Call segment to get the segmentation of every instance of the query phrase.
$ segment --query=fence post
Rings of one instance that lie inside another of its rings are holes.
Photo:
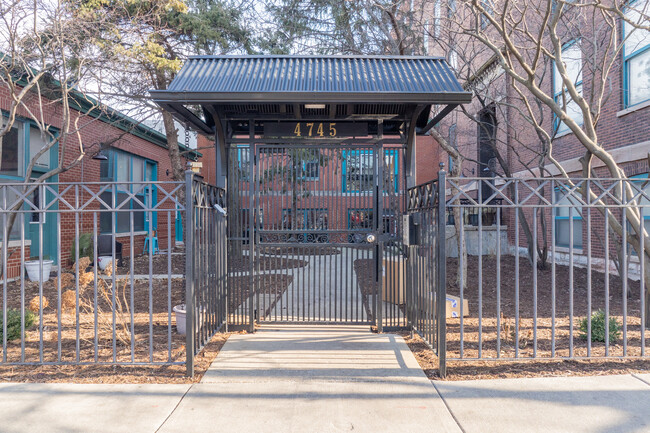
[[[438,336],[437,334],[439,365],[439,373],[442,378],[446,377],[446,246],[446,194],[445,190],[446,186],[446,174],[441,163],[441,169],[438,176],[438,196],[437,219],[436,223],[437,229],[436,251],[437,259],[437,270],[436,274],[437,278],[437,307]]]
[[[186,273],[185,278],[186,284],[185,299],[186,321],[186,375],[193,378],[194,372],[194,344],[195,340],[194,313],[194,228],[193,213],[194,215],[193,186],[194,174],[191,170],[187,170],[185,174],[185,210],[186,214],[185,223]]]

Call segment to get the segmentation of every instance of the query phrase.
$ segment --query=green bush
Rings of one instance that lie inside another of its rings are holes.
[[[21,318],[20,311],[16,309],[7,309],[7,341],[9,341],[20,338],[21,334]],[[27,329],[33,325],[35,321],[35,314],[28,310],[25,310],[25,329]],[[4,318],[0,310],[0,341],[3,341]]]
[[[92,262],[94,260],[93,253],[94,247],[92,233],[84,233],[79,236],[79,258],[85,257],[89,257]],[[75,261],[76,254],[75,247],[75,240],[73,240],[71,247],[71,256],[72,261]]]
[[[606,338],[605,314],[603,310],[599,310],[592,313],[591,320],[591,338],[592,342],[605,342]],[[617,341],[620,336],[620,326],[614,317],[609,317],[609,342],[612,343]],[[584,340],[588,338],[588,318],[586,317],[581,320],[580,326],[581,336]]]

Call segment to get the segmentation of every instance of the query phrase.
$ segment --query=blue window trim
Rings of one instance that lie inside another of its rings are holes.
[[[626,45],[624,43],[621,51],[623,62],[623,102],[624,108],[630,108],[644,103],[650,101],[650,98],[643,100],[631,105],[629,104],[630,78],[629,61],[633,58],[643,54],[650,50],[650,42],[644,47],[640,48],[629,54],[626,53]],[[621,18],[621,32],[622,40],[625,40],[625,21]],[[633,0],[627,5],[630,6],[642,0]],[[624,15],[629,7],[625,7],[623,11]],[[635,31],[643,31],[638,29]]]
[[[109,168],[109,178],[100,178],[101,181],[117,182],[115,175],[115,155],[119,153],[126,155],[129,159],[129,191],[122,190],[117,188],[111,188],[104,192],[110,192],[112,196],[112,201],[111,206],[115,206],[119,204],[115,200],[113,193],[133,193],[133,163],[136,158],[143,161],[143,183],[152,182],[156,182],[157,178],[158,162],[117,148],[109,148],[107,152]],[[137,197],[142,197],[141,201],[146,204],[148,199],[148,193],[149,187],[145,187],[144,191],[134,195]],[[144,224],[143,230],[149,232],[149,212],[143,210]],[[157,202],[157,189],[154,188],[151,195],[152,202],[151,207],[155,206]],[[157,230],[157,212],[152,211],[152,216],[153,222],[152,231]],[[146,179],[147,169],[148,164],[152,167],[151,174],[151,179]],[[115,217],[115,226],[113,229],[115,233],[126,233],[123,231],[118,231],[118,221]],[[133,199],[129,199],[129,209],[134,209],[133,204]]]
[[[357,150],[342,151],[343,162],[342,163],[342,192],[352,193],[359,192],[368,192],[372,190],[347,190],[347,156],[356,153],[363,154],[373,154],[373,151],[368,149],[360,149]],[[385,148],[383,157],[385,159],[387,155],[392,155],[395,161],[394,168],[394,182],[395,193],[399,192],[399,176],[398,178],[399,170],[399,149]],[[373,165],[375,161],[373,157]],[[374,167],[373,169],[373,177],[374,175]]]
[[[20,116],[15,116],[14,125],[19,122],[22,126],[23,146],[22,152],[23,152],[23,176],[15,176],[3,174],[0,174],[0,180],[7,180],[11,182],[24,182],[26,171],[30,161],[30,156],[29,147],[31,143],[30,138],[31,127],[38,128],[38,124],[31,119]],[[33,172],[43,174],[50,170],[58,164],[59,145],[58,138],[61,129],[47,125],[50,131],[55,137],[57,141],[50,150],[50,164],[48,169],[35,166]],[[57,183],[60,176],[56,175],[47,180],[50,183]],[[1,110],[1,117],[8,117],[8,113],[4,110]]]
[[[239,172],[244,174],[240,176],[239,181],[249,182],[250,165],[251,155],[250,156],[251,149],[249,145],[240,145],[236,147],[237,153],[237,159]],[[245,150],[248,154],[248,162],[249,166],[247,170],[245,171],[242,170],[242,155]]]
[[[644,181],[650,183],[650,178],[649,173],[644,173],[646,174],[640,174],[632,176],[630,176],[630,179],[632,179],[634,183],[641,183]],[[650,207],[644,207],[642,213],[643,211],[643,219],[646,220],[650,220]]]
[[[558,101],[565,92],[562,91],[562,87],[560,87],[560,92],[555,92],[555,78],[556,62],[555,59],[552,63],[552,72],[551,81],[553,94],[553,98],[556,103],[560,103]],[[564,131],[559,131],[560,125],[560,121],[557,115],[553,112],[553,126],[556,133],[562,133],[571,130],[567,127]],[[566,43],[561,47],[561,52],[569,48],[580,41],[580,38],[576,38]],[[577,87],[583,85],[583,80],[581,80],[574,85]],[[580,59],[582,63],[582,51]],[[583,122],[579,124],[582,126],[584,122],[583,118]],[[582,88],[581,93],[582,95]]]
[[[583,219],[581,214],[576,211],[576,215],[571,217],[567,216],[558,216],[557,213],[560,207],[555,207],[553,217],[554,215],[554,225],[558,221],[567,221],[572,219],[574,223],[577,221],[582,221]],[[555,235],[553,241],[555,246],[566,248],[571,248],[571,241],[564,243],[558,243],[557,236],[557,224],[555,230]],[[555,187],[554,190],[554,194],[562,191],[563,189],[566,190],[565,188]],[[576,246],[574,242],[573,249],[582,249],[582,243]],[[554,198],[554,203],[557,204],[558,199]],[[573,207],[578,207],[577,205]]]

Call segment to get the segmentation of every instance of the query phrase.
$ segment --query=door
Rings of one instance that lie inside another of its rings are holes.
[[[378,177],[383,161],[379,157],[382,148],[375,146],[307,145],[265,145],[255,148],[253,209],[257,210],[253,216],[255,226],[254,241],[249,244],[249,255],[254,258],[255,290],[255,317],[260,321],[288,322],[375,323],[377,317],[379,257],[381,253],[382,222],[375,217],[382,214]],[[364,222],[350,223],[350,218],[364,218]]]

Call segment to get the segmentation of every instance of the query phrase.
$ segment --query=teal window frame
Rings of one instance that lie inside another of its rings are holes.
[[[372,176],[374,179],[374,168],[375,160],[373,150],[367,149],[361,149],[357,150],[349,150],[343,151],[342,155],[343,159],[342,164],[342,192],[349,193],[372,192],[374,185],[374,180],[370,189],[357,189],[353,190],[348,188],[348,181],[347,177],[348,165],[348,156],[358,154],[370,154],[373,166],[372,168],[373,172]],[[399,190],[399,170],[400,162],[399,164],[400,149],[396,148],[385,148],[383,153],[384,163],[388,155],[393,157],[395,162],[393,171],[394,179],[393,178],[394,191],[396,194]]]
[[[26,172],[30,161],[31,129],[35,128],[40,131],[39,126],[36,122],[28,118],[17,116],[14,121],[14,126],[17,127],[20,141],[18,143],[18,158],[17,163],[19,168],[16,175],[4,174],[0,174],[0,182],[11,183],[18,183],[25,182],[26,178]],[[39,176],[46,173],[58,164],[58,158],[59,148],[58,137],[60,133],[60,129],[48,125],[47,127],[57,141],[52,147],[49,152],[49,167],[43,167],[35,164],[32,171],[32,176]],[[31,224],[48,223],[46,214],[43,214],[43,221],[40,221],[40,216],[35,218],[33,213],[25,213],[25,236],[27,240],[30,236],[29,232]],[[39,196],[39,199],[48,202],[52,200],[51,193],[46,193],[43,187],[40,187],[33,193]],[[20,224],[15,223],[11,233],[9,233],[9,240],[17,240],[21,237],[19,231]],[[58,182],[59,176],[55,175],[48,179],[46,183],[54,183]],[[54,210],[59,208],[58,201],[49,206],[49,209]],[[8,113],[3,110],[0,115],[4,118],[8,118]],[[49,230],[53,228],[50,224],[44,230]],[[45,193],[47,197],[41,198],[40,195]],[[28,205],[24,204],[23,209],[28,209]],[[36,199],[33,194],[32,200]],[[44,239],[44,243],[49,242]],[[54,220],[49,223],[52,224]]]
[[[636,102],[633,104],[630,103],[630,84],[631,80],[630,75],[630,61],[635,58],[648,53],[650,50],[650,42],[643,47],[637,49],[628,54],[626,48],[627,42],[624,43],[621,51],[623,63],[623,102],[624,108],[630,108],[650,101],[650,97],[640,101]],[[621,30],[622,40],[625,40],[626,36],[625,31],[625,21],[621,18]],[[643,0],[635,0],[630,2],[628,6],[641,2]],[[646,13],[650,13],[650,1],[648,1],[648,8],[646,9]],[[624,15],[629,8],[629,7],[623,9]],[[638,29],[634,31],[639,32],[644,30]]]
[[[250,156],[251,148],[249,145],[242,145],[236,147],[237,157],[237,165],[239,173],[239,181],[249,182],[251,154]],[[248,160],[244,162],[244,158],[241,156],[245,153],[247,156]],[[244,164],[247,164],[245,168],[244,170]]]
[[[562,90],[564,86],[560,86],[560,91],[557,93],[555,89],[556,85],[556,61],[552,61],[552,77],[551,81],[554,101],[559,105],[563,94],[568,93]],[[559,129],[562,127],[560,120],[554,112],[553,115],[553,126],[556,133],[562,134],[571,130],[564,124],[564,129]],[[580,42],[579,37],[566,43],[562,46],[561,51],[565,51],[567,49]],[[576,89],[580,87],[579,91],[582,96],[583,92],[583,85],[582,72],[581,74],[581,79],[575,83]],[[581,56],[580,55],[581,66],[581,70],[583,66],[583,54],[580,50]],[[580,123],[580,124],[582,126],[584,122],[584,117]],[[570,99],[570,94],[566,96]]]
[[[141,181],[133,181],[133,167],[135,159],[143,162],[143,177],[142,184],[146,184],[157,181],[157,170],[158,166],[156,161],[115,148],[111,148],[104,151],[109,160],[99,162],[102,165],[107,164],[107,174],[100,168],[100,181],[105,182],[116,182],[117,186],[121,185],[116,178],[116,156],[119,154],[124,155],[129,158],[129,179],[121,182],[129,185],[129,191],[112,187],[102,194],[110,194],[112,200],[109,204],[111,207],[119,205],[121,201],[113,196],[114,193],[118,194],[134,194],[134,184]],[[124,229],[120,227],[120,222],[116,215],[115,224],[111,231],[106,229],[106,225],[111,226],[112,212],[102,212],[100,215],[100,234],[117,234],[130,233],[129,227]],[[157,230],[157,212],[152,212],[152,221],[149,221],[149,212],[142,210],[142,230],[137,230],[135,227],[136,222],[134,216],[134,223],[133,232],[138,232],[142,231],[146,232]],[[145,189],[135,194],[143,204],[147,204],[148,197],[150,186],[145,186]],[[151,209],[157,204],[157,188],[151,189]],[[134,210],[134,199],[129,199],[129,209]],[[148,167],[151,167],[151,179],[147,179]],[[130,226],[130,216],[128,225]]]
[[[581,206],[575,205],[577,206],[573,206],[574,211],[572,216],[562,216],[557,214],[562,207],[555,206],[553,211],[555,230],[555,235],[553,241],[556,247],[579,249],[583,249],[582,233],[583,235],[583,220],[581,212]],[[574,241],[572,246],[570,240],[567,242],[558,242],[558,236],[559,232],[557,223],[573,219],[574,231],[574,237],[576,232],[580,233],[579,234],[580,243],[578,244]],[[568,196],[566,188],[555,187],[553,192],[555,193],[554,202],[557,206],[559,200]],[[557,198],[559,193],[563,193],[561,197]],[[576,225],[580,228],[576,231]]]
[[[640,207],[643,220],[643,224],[646,230],[650,232],[650,197],[648,200],[648,206]],[[648,172],[644,174],[640,174],[628,177],[632,182],[636,184],[640,184],[644,183],[647,184],[646,187],[650,185],[650,177]],[[636,256],[637,252],[628,244],[628,250],[632,255]],[[626,221],[627,229],[629,234],[631,228],[630,223]],[[650,195],[650,189],[648,189],[647,195]]]

